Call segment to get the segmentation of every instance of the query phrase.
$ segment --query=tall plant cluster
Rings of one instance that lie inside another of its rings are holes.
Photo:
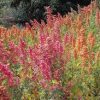
[[[26,23],[24,28],[21,29],[16,26],[12,26],[11,28],[0,27],[0,99],[5,100],[5,98],[12,100],[63,100],[72,99],[87,100],[85,99],[92,100],[90,99],[96,100],[100,100],[100,65],[100,38],[99,40],[100,34],[100,10],[96,8],[96,2],[84,8],[80,9],[80,14],[70,13],[64,17],[59,14],[53,16],[51,8],[46,6],[47,14],[47,23],[41,20],[41,25],[37,20],[30,21],[31,25]],[[5,96],[3,95],[5,91]]]

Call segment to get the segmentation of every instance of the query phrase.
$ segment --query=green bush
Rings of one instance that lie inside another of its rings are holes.
[[[75,0],[74,2],[73,0],[70,2],[69,2],[65,0],[13,0],[12,5],[11,3],[11,7],[15,7],[16,11],[18,14],[19,15],[15,15],[15,11],[14,14],[16,19],[20,18],[21,19],[26,20],[24,21],[29,21],[31,19],[35,19],[39,21],[40,22],[42,18],[42,20],[46,20],[46,15],[45,10],[46,12],[45,8],[46,6],[50,6],[52,10],[53,14],[57,14],[58,12],[62,15],[65,15],[68,11],[72,11],[70,10],[71,6],[74,10],[77,10],[77,1]],[[24,13],[21,13],[22,12]]]
[[[83,7],[84,6],[90,4],[90,1],[92,0],[81,0],[83,1],[79,0],[81,1],[73,0],[12,0],[10,6],[11,4],[10,8],[7,9],[10,9],[6,11],[6,13],[7,11],[6,16],[7,14],[15,20],[12,20],[16,22],[14,23],[22,23],[29,22],[31,18],[32,20],[35,19],[39,21],[37,22],[41,22],[41,20],[47,21],[46,20],[46,15],[45,11],[46,13],[45,7],[50,6],[53,14],[55,14],[60,13],[62,16],[71,11],[71,7],[72,8],[77,11],[78,11],[78,4]]]

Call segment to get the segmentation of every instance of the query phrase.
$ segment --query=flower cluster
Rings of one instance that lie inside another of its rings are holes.
[[[26,26],[21,29],[14,26],[8,29],[0,26],[0,85],[6,87],[11,94],[13,99],[16,99],[21,100],[25,99],[26,100],[38,100],[51,99],[55,100],[78,99],[85,99],[90,98],[96,99],[94,95],[99,95],[99,78],[97,79],[99,77],[100,61],[100,54],[99,49],[100,45],[99,40],[99,36],[100,29],[98,28],[99,24],[99,10],[96,10],[95,5],[91,5],[80,10],[80,14],[76,14],[75,12],[69,14],[63,17],[59,14],[55,16],[51,14],[52,12],[48,6],[47,9],[47,23],[41,21],[41,24],[35,20],[31,21],[31,26],[26,22]],[[96,78],[94,74],[98,75]],[[10,87],[15,85],[17,87]],[[14,96],[18,94],[20,96]]]

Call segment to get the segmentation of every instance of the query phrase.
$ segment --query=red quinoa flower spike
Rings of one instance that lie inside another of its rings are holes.
[[[88,61],[89,57],[89,52],[87,46],[83,46],[81,52],[80,50],[80,55],[82,62],[82,66],[86,66],[86,62]]]
[[[96,25],[100,27],[100,10],[98,8],[96,11],[96,17],[95,21]]]
[[[91,48],[94,46],[95,42],[95,36],[94,38],[93,33],[90,32],[88,35],[87,42],[89,46],[90,44]]]
[[[4,76],[6,76],[8,78],[8,82],[10,86],[12,86],[16,83],[14,83],[14,78],[15,80],[13,73],[10,71],[9,66],[10,65],[5,65],[0,62],[0,72],[2,72]]]

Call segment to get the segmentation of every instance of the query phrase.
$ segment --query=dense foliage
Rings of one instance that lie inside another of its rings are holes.
[[[53,15],[54,14],[61,13],[59,14],[64,15],[72,10],[71,9],[71,8],[77,11],[78,11],[78,5],[82,6],[81,7],[89,5],[92,0],[13,0],[11,4],[11,7],[15,7],[16,9],[16,11],[14,12],[16,21],[18,19],[23,20],[23,22],[25,21],[29,21],[31,19],[35,19],[39,21],[40,22],[42,20],[46,20],[46,15],[45,10],[46,12],[45,8],[46,6],[50,6],[52,10]],[[18,13],[17,16],[15,13]]]
[[[35,20],[31,22],[31,27],[27,22],[25,27],[21,29],[13,25],[11,28],[0,27],[0,100],[100,100],[100,10],[96,8],[96,4],[94,3],[82,9],[81,9],[79,15],[74,12],[70,13],[64,17],[59,14],[55,16],[51,14],[51,9],[47,6],[47,23],[41,22],[41,24]]]

